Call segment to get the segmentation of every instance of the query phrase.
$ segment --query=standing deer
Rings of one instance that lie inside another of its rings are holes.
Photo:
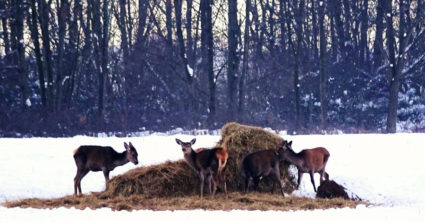
[[[242,173],[245,180],[245,193],[248,189],[250,180],[252,177],[254,184],[254,189],[257,190],[259,182],[263,177],[271,177],[274,183],[277,183],[279,184],[281,191],[282,196],[284,196],[283,185],[280,174],[279,162],[283,160],[283,157],[277,154],[272,150],[263,150],[255,152],[249,154],[243,159],[242,164],[243,171]],[[274,191],[274,185],[273,183],[273,187],[272,191]]]
[[[109,179],[109,172],[113,170],[115,167],[123,165],[130,161],[136,165],[138,164],[138,154],[131,142],[128,144],[124,142],[125,151],[121,153],[116,152],[112,147],[108,147],[85,145],[81,146],[74,151],[74,157],[77,168],[77,172],[74,181],[74,195],[77,196],[77,187],[80,194],[82,194],[81,187],[81,181],[84,176],[90,171],[103,171],[104,177],[105,177],[106,187],[108,187]]]
[[[311,182],[313,186],[315,192],[317,192],[314,180],[314,173],[320,173],[320,184],[325,180],[329,180],[329,175],[325,172],[325,168],[330,155],[326,148],[321,147],[310,149],[305,149],[299,152],[300,153],[295,153],[292,148],[292,141],[288,142],[285,140],[283,146],[279,150],[279,155],[283,156],[284,159],[290,163],[296,166],[298,170],[298,179],[297,190],[300,184],[303,173],[310,173]]]
[[[227,151],[225,149],[218,147],[210,149],[201,148],[194,151],[191,146],[197,141],[194,139],[189,142],[183,142],[179,139],[176,138],[176,142],[181,146],[186,162],[193,168],[195,169],[200,180],[200,197],[203,198],[203,193],[205,178],[207,178],[208,186],[210,194],[214,197],[216,192],[218,183],[223,183],[225,192],[227,195],[226,180],[224,172],[226,166],[228,155]],[[213,190],[211,190],[211,184],[213,184]]]

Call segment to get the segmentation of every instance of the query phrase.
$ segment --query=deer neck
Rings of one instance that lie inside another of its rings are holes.
[[[196,166],[195,162],[196,158],[196,152],[193,151],[193,148],[189,154],[184,154],[185,161],[186,160],[189,164],[189,165],[195,169],[197,169]]]
[[[296,165],[297,167],[301,167],[304,163],[304,159],[302,158],[300,154],[294,152],[293,150],[289,149],[285,156],[285,159],[292,164]]]
[[[129,160],[127,158],[127,151],[125,151],[121,153],[117,153],[117,155],[115,155],[115,158],[113,162],[113,166],[114,168],[118,166],[121,166],[129,162]]]

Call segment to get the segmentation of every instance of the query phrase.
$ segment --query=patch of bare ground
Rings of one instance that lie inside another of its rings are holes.
[[[114,210],[140,210],[144,209],[161,211],[164,210],[191,210],[195,209],[214,210],[222,210],[226,211],[238,209],[245,210],[260,210],[264,211],[269,210],[287,211],[292,210],[307,210],[337,208],[344,208],[346,207],[353,208],[360,204],[367,204],[366,202],[347,200],[341,198],[329,199],[288,196],[284,197],[278,194],[254,192],[246,193],[232,192],[227,195],[221,193],[217,194],[215,198],[207,197],[200,199],[197,195],[193,195],[181,197],[151,197],[139,195],[123,196],[107,196],[100,194],[84,195],[79,197],[67,196],[62,198],[48,199],[39,199],[35,198],[4,202],[4,206],[11,208],[16,207],[45,209],[43,208],[73,207],[77,209],[87,209],[110,208]]]

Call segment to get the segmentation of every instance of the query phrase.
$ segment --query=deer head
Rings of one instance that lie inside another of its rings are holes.
[[[124,144],[124,146],[126,150],[127,151],[126,156],[128,160],[136,165],[138,164],[138,154],[136,150],[130,141],[128,145],[125,141]]]
[[[190,154],[192,151],[192,146],[196,141],[195,137],[194,139],[193,139],[189,142],[183,142],[179,139],[176,138],[176,142],[181,146],[182,150],[182,151],[186,156],[186,154]]]
[[[292,149],[292,141],[286,142],[288,141],[284,141],[282,145],[279,149],[278,152],[280,159],[281,159],[287,156],[289,151],[295,152]]]

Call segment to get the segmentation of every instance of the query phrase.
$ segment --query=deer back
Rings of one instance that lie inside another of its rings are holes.
[[[306,165],[311,169],[315,171],[318,171],[324,168],[330,155],[326,148],[321,147],[316,148],[303,150],[300,153],[301,156],[303,156]]]
[[[75,159],[79,159],[84,165],[84,167],[93,171],[100,171],[103,166],[106,166],[108,169],[108,163],[113,163],[114,159],[117,159],[119,155],[112,147],[106,146],[108,147],[97,146],[83,145],[85,146],[80,146],[76,152],[75,151],[74,157]]]
[[[263,151],[259,151],[248,154],[243,160],[242,165],[246,176],[251,176],[255,177],[260,176],[262,175],[267,176],[271,169],[275,167],[279,162],[278,156],[276,155],[275,151],[271,150],[261,150]]]
[[[205,149],[196,153],[196,157],[194,161],[195,162],[195,166],[198,170],[203,169],[211,168],[215,173],[216,171],[217,173],[219,164],[218,159],[216,155],[216,149]]]

